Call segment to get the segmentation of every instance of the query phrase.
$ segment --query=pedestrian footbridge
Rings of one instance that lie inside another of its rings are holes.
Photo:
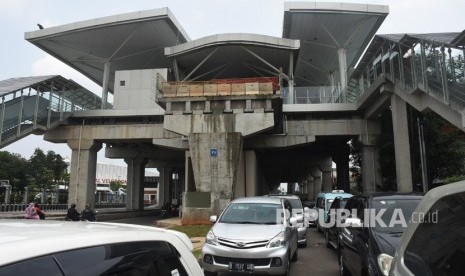
[[[0,81],[0,94],[1,98],[0,115],[0,148],[8,145],[30,134],[42,134],[48,130],[59,125],[75,112],[83,110],[101,109],[101,98],[78,84],[72,80],[68,80],[58,75],[44,76],[14,78]],[[107,104],[107,108],[111,108],[111,104]]]

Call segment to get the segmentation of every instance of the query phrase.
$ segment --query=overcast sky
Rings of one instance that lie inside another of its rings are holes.
[[[74,80],[99,95],[102,89],[66,65],[58,61],[24,39],[24,32],[38,30],[37,23],[49,27],[100,17],[136,11],[168,7],[191,38],[195,39],[218,33],[255,33],[281,37],[282,31],[284,0],[197,0],[193,1],[167,0],[84,0],[74,1],[52,0],[0,0],[0,80],[16,77],[57,74]],[[377,34],[400,33],[460,32],[465,29],[465,0],[373,0],[371,1],[325,1],[329,2],[346,2],[389,5],[389,14]],[[30,157],[37,146],[45,151],[52,150],[64,157],[70,157],[72,151],[64,144],[54,144],[43,141],[41,136],[31,135],[1,150],[22,154],[26,158]],[[103,158],[104,150],[100,150],[99,155],[99,163],[125,164],[120,160],[115,161]]]

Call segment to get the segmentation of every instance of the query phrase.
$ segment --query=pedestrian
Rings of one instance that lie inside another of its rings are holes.
[[[39,220],[44,220],[45,218],[45,214],[40,208],[37,202],[36,204],[35,202],[34,207],[35,211],[39,217],[41,219]]]
[[[31,202],[25,210],[25,215],[23,216],[27,219],[35,219],[39,220],[40,218],[38,214],[36,213],[34,203],[35,202]]]
[[[91,209],[91,205],[90,204],[86,204],[84,209],[81,214],[81,220],[84,221],[96,221],[95,212]]]
[[[66,215],[65,220],[70,221],[79,221],[80,219],[80,215],[78,211],[76,209],[76,205],[74,202],[69,209],[67,211],[67,217]]]

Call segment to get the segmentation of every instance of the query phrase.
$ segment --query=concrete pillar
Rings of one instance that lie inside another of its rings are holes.
[[[193,133],[189,135],[189,148],[191,157],[196,189],[195,193],[186,193],[184,202],[182,224],[195,224],[209,222],[209,215],[219,215],[233,197],[236,182],[239,163],[242,151],[243,134],[236,132],[222,132],[220,133]],[[208,202],[198,202],[208,200],[208,192],[210,197],[210,204],[208,209],[203,204]],[[196,198],[197,203],[193,201]]]
[[[159,207],[163,206],[166,202],[170,200],[169,195],[169,187],[170,179],[171,167],[165,166],[156,169],[159,171],[158,196],[158,203]]]
[[[381,181],[382,181],[379,164],[379,155],[377,149],[375,145],[363,145],[362,148],[362,185],[364,193],[369,193],[376,192],[376,185],[381,185]]]
[[[7,204],[9,204],[10,203],[11,193],[12,188],[11,185],[6,185],[4,186],[5,188],[4,203]]]
[[[325,166],[320,166],[320,169],[322,173],[322,188],[324,192],[330,192],[333,190],[332,175],[332,166],[330,165],[323,165]]]
[[[337,50],[338,54],[339,66],[340,80],[342,92],[343,95],[346,96],[346,89],[348,81],[347,78],[347,49],[343,48],[340,48]],[[346,102],[346,100],[344,97],[344,102]]]
[[[28,202],[29,195],[29,191],[28,187],[25,187],[24,194],[23,202],[26,204],[30,202]]]
[[[67,141],[68,146],[72,149],[72,154],[70,168],[70,181],[68,193],[68,204],[76,203],[78,210],[83,210],[86,204],[91,204],[93,207],[95,203],[95,194],[96,186],[95,182],[96,176],[96,170],[97,152],[102,148],[102,144],[89,139],[72,139]]]
[[[103,76],[102,89],[102,96],[101,109],[105,109],[106,107],[108,94],[109,88],[110,67],[111,63],[108,61],[107,60],[104,64]]]
[[[308,200],[314,200],[312,199],[316,198],[314,190],[314,180],[312,176],[307,176],[307,184],[306,182],[307,188],[307,196]]]
[[[397,189],[400,192],[410,192],[413,190],[412,179],[412,175],[410,153],[409,134],[408,130],[407,109],[406,102],[395,94],[391,94],[391,106],[393,127],[395,154],[396,167]]]
[[[127,191],[126,210],[144,210],[144,188],[145,166],[148,161],[146,158],[138,157],[131,157],[123,159],[128,166],[127,171]]]
[[[243,151],[240,162],[238,168],[236,185],[235,189],[234,198],[240,197],[255,196],[259,195],[258,178],[258,166],[255,151]]]
[[[344,147],[339,150],[338,151],[334,156],[334,160],[336,164],[337,180],[337,189],[342,189],[346,192],[350,192],[350,186],[349,173],[350,175],[349,166],[349,154],[350,154],[348,145],[345,145]]]
[[[301,194],[307,194],[308,190],[307,192],[307,180],[302,180],[300,183],[300,190]]]
[[[317,167],[314,167],[312,170],[312,174],[314,185],[314,192],[315,198],[318,194],[318,193],[322,192],[322,174],[321,170]]]

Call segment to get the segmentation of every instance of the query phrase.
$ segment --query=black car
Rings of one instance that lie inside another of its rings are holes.
[[[341,275],[388,275],[390,264],[401,239],[401,237],[408,223],[411,219],[414,211],[423,196],[419,194],[411,194],[386,193],[382,194],[376,194],[351,197],[345,206],[344,210],[350,214],[347,219],[340,219],[344,224],[340,231],[339,262]]]
[[[329,248],[334,247],[337,251],[339,247],[339,234],[341,227],[335,222],[340,222],[340,218],[341,212],[339,211],[344,209],[346,204],[350,198],[336,197],[332,203],[328,212],[328,216],[326,222],[330,226],[324,229],[324,231],[326,246]]]

